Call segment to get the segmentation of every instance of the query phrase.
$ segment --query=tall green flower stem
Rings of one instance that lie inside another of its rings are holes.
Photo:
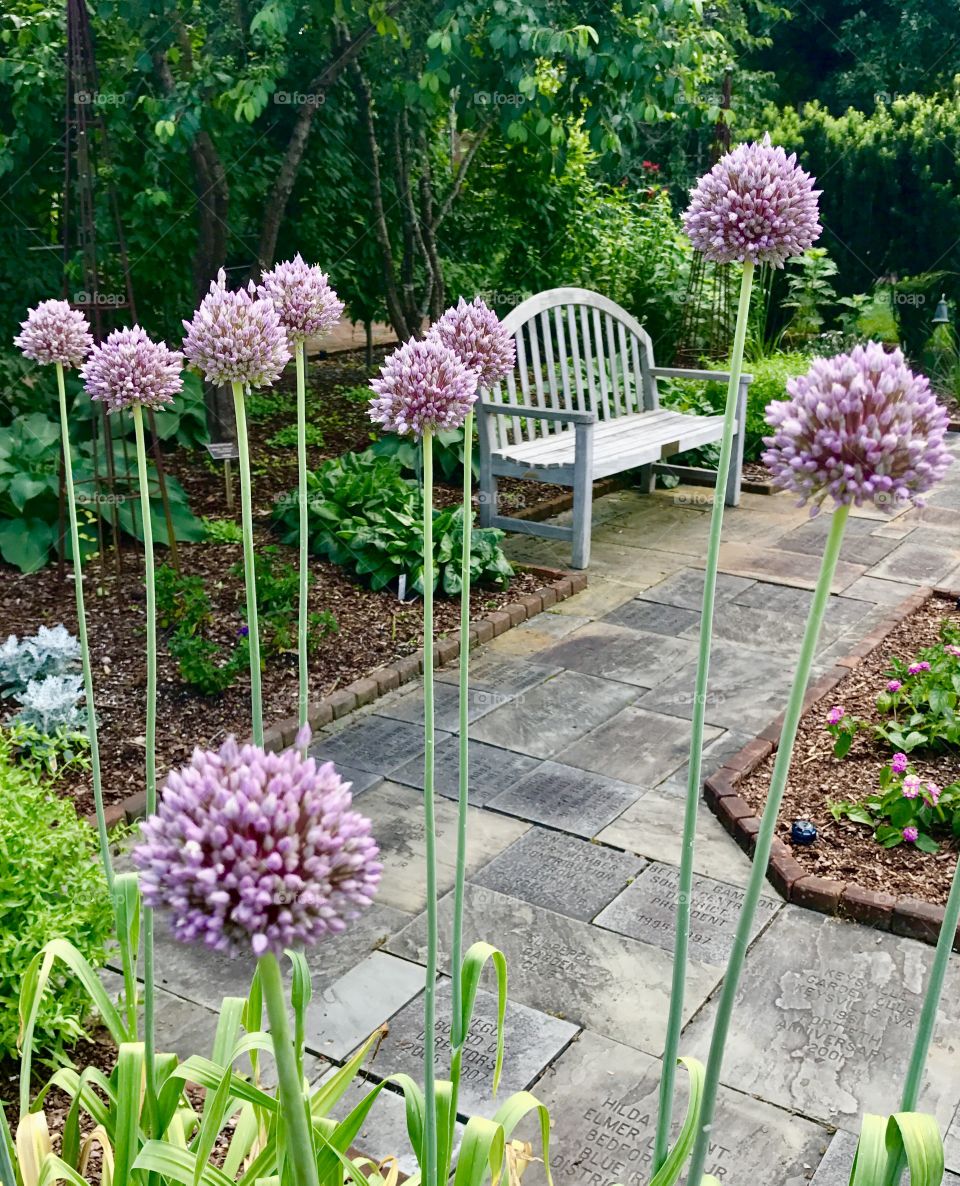
[[[460,633],[459,648],[459,768],[457,845],[451,951],[452,1003],[451,1046],[456,1053],[463,1044],[461,967],[462,961],[464,896],[469,796],[469,699],[470,602],[472,529],[472,449],[474,413],[470,411],[464,421],[464,458]],[[452,1074],[453,1089],[456,1094],[459,1079]],[[457,1108],[454,1096],[452,1112]]]
[[[280,1106],[287,1133],[287,1152],[294,1169],[293,1180],[300,1186],[319,1186],[318,1170],[308,1113],[290,1027],[280,966],[275,956],[269,953],[258,958],[258,967],[263,999],[266,1005],[277,1072]]]
[[[930,978],[923,1003],[902,1097],[901,1111],[916,1111],[922,1081],[950,957],[960,918],[960,860],[958,860],[948,898],[935,952]]]
[[[249,454],[243,384],[234,380],[232,387],[234,402],[240,474],[243,552],[247,610],[247,618],[251,687],[252,734],[254,743],[261,747],[263,743],[261,672],[254,553],[251,483]]]
[[[703,1176],[713,1122],[723,1055],[740,979],[767,870],[778,816],[788,777],[805,694],[839,556],[850,505],[840,505],[834,510],[811,607],[805,627],[766,802],[757,836],[751,870],[723,983],[710,1045],[697,1134],[687,1176],[688,1183],[699,1183]]]
[[[296,338],[295,343],[295,357],[297,388],[297,438],[298,460],[299,528],[299,579],[298,661],[299,679],[299,703],[298,720],[301,730],[308,720],[308,657],[307,653],[308,635],[308,529],[305,372],[305,346],[303,338]]]
[[[437,1186],[437,1161],[438,1153],[435,1060],[436,983],[438,964],[437,871],[434,772],[435,765],[433,607],[434,597],[433,514],[433,443],[431,431],[424,431],[422,438],[423,476],[423,605],[424,633],[423,653],[424,685],[424,820],[425,827],[427,952],[424,1004],[424,1095],[425,1113],[423,1129],[422,1180],[425,1186]]]
[[[723,433],[711,514],[710,531],[706,559],[699,637],[699,646],[691,729],[691,740],[680,864],[672,983],[662,1069],[654,1158],[654,1173],[663,1166],[668,1152],[677,1062],[683,1019],[690,927],[696,829],[701,788],[703,744],[716,585],[724,510],[724,498],[731,462],[745,341],[748,324],[754,265],[747,260],[743,268],[724,417]]]
[[[146,602],[147,677],[146,700],[146,752],[145,809],[148,817],[156,812],[156,740],[157,650],[155,575],[150,497],[142,409],[140,402],[134,402],[131,407],[135,433],[141,512],[143,523],[144,571]],[[144,906],[142,923],[144,944],[144,1026],[146,1089],[149,1116],[155,1118],[156,1092],[155,1063],[155,990],[154,955],[154,911]]]
[[[108,887],[112,892],[113,882],[113,870],[104,809],[93,683],[86,623],[82,577],[82,566],[69,430],[64,373],[62,363],[57,363],[56,368],[60,415],[64,473],[73,563],[78,625],[77,631],[81,652],[94,801],[101,858]]]

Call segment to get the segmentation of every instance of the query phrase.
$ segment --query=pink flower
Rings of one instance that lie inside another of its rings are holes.
[[[380,377],[371,381],[371,387],[376,394],[369,404],[369,417],[388,431],[403,435],[410,434],[420,437],[425,433],[459,428],[477,397],[477,372],[465,365],[458,355],[435,338],[429,337],[420,341],[412,338],[394,351],[381,368]]]
[[[87,320],[80,311],[72,309],[66,300],[46,300],[28,312],[27,319],[21,323],[21,332],[14,339],[14,344],[19,347],[26,357],[43,364],[58,363],[65,367],[79,366],[93,347],[94,343]]]
[[[908,668],[908,675],[914,675],[924,671],[929,671],[931,668],[929,662],[924,661],[911,664]]]
[[[887,691],[890,693],[895,693],[901,689],[902,685],[901,681],[895,679],[888,682],[887,687]]]
[[[894,774],[902,774],[907,770],[908,764],[908,758],[906,754],[901,752],[897,752],[893,756],[891,763],[891,769]]]
[[[820,191],[813,190],[814,180],[797,165],[795,155],[787,156],[781,147],[772,147],[768,134],[761,143],[743,144],[721,158],[693,189],[689,208],[683,216],[684,227],[693,246],[711,260],[722,263],[747,260],[782,267],[785,259],[803,254],[821,234],[817,200]]]
[[[903,796],[909,799],[916,798],[920,791],[921,785],[921,781],[917,775],[913,774],[909,774],[903,779],[902,788]]]
[[[919,834],[918,829],[914,826],[908,826],[903,828],[903,839],[908,843],[914,843],[917,841]]]
[[[292,339],[302,339],[319,335],[335,325],[344,310],[344,304],[330,286],[327,277],[318,266],[306,264],[298,252],[293,260],[281,262],[263,276],[257,290],[259,297],[273,301],[281,322]]]
[[[478,297],[468,304],[461,296],[456,307],[447,310],[430,329],[428,338],[434,338],[456,354],[464,364],[477,372],[479,387],[488,388],[511,372],[514,366],[516,350],[513,336],[506,331],[495,313]]]
[[[274,384],[291,356],[285,331],[272,301],[256,298],[253,284],[248,290],[227,290],[225,272],[221,269],[191,321],[182,321],[187,332],[182,349],[189,362],[203,373],[208,382],[219,384],[241,383],[247,386],[262,387]]]
[[[937,805],[941,794],[941,788],[933,782],[929,782],[926,787],[924,797],[932,807]]]
[[[164,343],[154,342],[140,326],[113,330],[104,344],[95,347],[81,370],[81,377],[91,400],[105,403],[111,413],[136,403],[157,410],[172,403],[174,396],[182,390],[183,354],[169,349]]]
[[[960,646],[948,644],[944,648],[945,652],[955,657],[960,657]]]
[[[840,706],[835,706],[829,710],[826,719],[829,725],[833,725],[838,724],[842,719],[844,715],[844,709]]]

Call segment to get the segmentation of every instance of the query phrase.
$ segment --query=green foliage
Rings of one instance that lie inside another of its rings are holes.
[[[269,448],[295,448],[298,442],[297,433],[297,426],[295,423],[286,425],[273,434],[266,442]],[[323,432],[320,426],[313,422],[306,422],[305,427],[305,439],[307,446],[323,447],[325,441]]]
[[[294,397],[289,393],[274,390],[264,392],[254,391],[245,396],[244,405],[246,416],[249,422],[258,422],[268,420],[293,411]]]
[[[436,471],[448,482],[461,482],[463,475],[464,451],[464,432],[462,428],[437,432],[434,437],[433,448],[433,458]],[[368,451],[376,457],[395,458],[405,474],[412,474],[419,480],[421,473],[421,450],[413,439],[390,433],[386,433],[372,443]],[[479,474],[478,458],[474,447],[472,459],[472,471],[475,478]]]
[[[72,800],[59,796],[43,763],[33,760],[23,746],[24,733],[0,728],[0,1057],[13,1058],[17,1051],[19,992],[34,953],[53,938],[70,940],[95,967],[103,963],[114,919],[98,857],[95,830],[78,818]],[[59,1058],[83,1032],[82,1023],[89,1010],[83,990],[76,979],[63,970],[54,980],[55,991],[46,996],[35,1029],[35,1043],[46,1058]]]
[[[877,698],[877,711],[884,718],[876,727],[877,735],[893,748],[908,753],[918,749],[950,750],[960,745],[960,719],[958,715],[960,690],[960,630],[946,621],[941,629],[941,641],[921,651],[918,657],[908,664],[898,659],[893,660],[887,674],[889,679],[901,683],[897,691],[885,691]]]
[[[931,790],[932,783],[917,789],[908,780],[917,778],[916,772],[910,765],[903,773],[896,773],[888,763],[879,774],[879,789],[859,802],[839,801],[830,803],[830,810],[835,819],[844,818],[873,828],[875,839],[885,848],[896,847],[904,843],[912,843],[923,852],[934,853],[938,851],[937,834],[960,837],[960,780],[942,789]],[[905,841],[904,830],[909,827],[916,828],[917,836],[913,842]],[[911,794],[905,794],[905,783]]]
[[[275,545],[257,549],[254,555],[254,568],[256,584],[261,653],[264,658],[283,653],[296,651],[299,601],[299,571],[296,566],[278,559],[279,550]],[[325,636],[339,630],[335,616],[328,611],[309,613],[307,642],[308,654],[314,654]],[[241,580],[244,574],[242,562],[232,567],[232,575]],[[308,587],[312,586],[315,579],[312,574],[308,574]]]
[[[405,577],[409,588],[422,593],[423,562],[422,499],[416,483],[404,478],[397,458],[377,457],[369,453],[347,454],[327,462],[308,476],[309,544],[311,551],[349,569],[370,582],[374,590],[396,585]],[[459,595],[462,548],[462,507],[434,512],[434,556],[437,586],[448,596]],[[471,583],[491,582],[505,588],[513,572],[499,545],[504,533],[494,529],[476,529],[472,532]],[[296,543],[299,537],[299,516],[297,492],[293,492],[274,510],[286,543]]]
[[[205,534],[204,538],[206,542],[225,544],[237,544],[242,543],[242,526],[234,520],[222,519],[212,519],[205,517],[202,520]]]
[[[11,750],[17,757],[21,756],[51,776],[65,770],[86,771],[90,766],[90,746],[88,734],[61,726],[51,733],[44,732],[33,726],[14,720],[5,728],[10,740]]]
[[[788,261],[786,276],[787,295],[780,302],[781,307],[792,310],[782,335],[783,340],[793,345],[806,343],[820,333],[824,324],[824,309],[835,305],[838,296],[831,281],[838,273],[838,267],[824,248],[811,247],[804,254]]]

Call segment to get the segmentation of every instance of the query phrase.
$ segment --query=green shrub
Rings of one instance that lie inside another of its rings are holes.
[[[397,457],[378,457],[369,452],[344,455],[327,462],[308,476],[310,549],[368,580],[374,590],[396,585],[405,577],[408,588],[423,593],[422,497],[416,482],[404,478]],[[462,507],[435,511],[433,520],[436,584],[447,596],[459,595],[462,548]],[[497,529],[474,529],[471,539],[471,582],[490,582],[505,588],[514,571],[499,546],[504,534]],[[274,513],[282,529],[284,542],[297,543],[299,536],[299,510],[296,490],[280,502]]]
[[[99,858],[95,831],[79,818],[72,802],[57,795],[53,782],[40,766],[25,759],[10,731],[0,729],[0,1057],[15,1058],[19,1025],[18,1006],[21,983],[30,962],[45,943],[58,937],[71,941],[95,967],[104,963],[106,944],[113,930],[113,914]],[[82,1024],[88,1005],[85,990],[57,964],[55,991],[45,994],[34,1039],[49,1058],[57,1059],[83,1034]]]
[[[297,431],[297,425],[293,423],[285,426],[273,434],[266,442],[268,447],[277,449],[282,448],[295,448],[298,442]],[[323,431],[318,425],[309,421],[305,426],[305,439],[307,446],[323,447],[325,441]]]
[[[464,430],[462,428],[436,432],[434,437],[433,458],[436,472],[449,482],[462,482],[464,455]],[[420,477],[420,448],[411,438],[386,432],[371,445],[369,452],[375,456],[396,458],[404,473]],[[475,478],[480,471],[475,448],[472,457],[472,470]]]

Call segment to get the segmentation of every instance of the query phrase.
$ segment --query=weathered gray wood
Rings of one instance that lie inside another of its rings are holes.
[[[593,459],[591,445],[593,425],[581,424],[576,427],[576,451],[578,463],[574,475],[573,536],[572,563],[576,569],[588,568],[590,551],[592,520]]]
[[[738,388],[736,413],[737,425],[732,444],[733,450],[725,491],[725,505],[736,506],[740,501],[745,429],[749,381],[742,378]]]
[[[592,411],[568,411],[561,409],[540,408],[526,404],[500,405],[487,401],[480,401],[477,406],[483,413],[490,415],[512,416],[518,414],[526,418],[563,421],[573,424],[580,423],[595,423],[596,417]]]

